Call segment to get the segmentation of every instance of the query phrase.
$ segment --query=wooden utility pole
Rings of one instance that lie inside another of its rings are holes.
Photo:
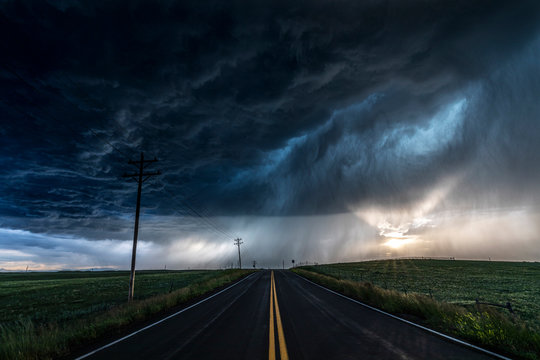
[[[242,269],[241,259],[240,246],[243,243],[241,238],[238,238],[234,240],[234,244],[238,246],[239,265],[239,268]]]
[[[136,252],[138,236],[139,219],[142,187],[142,183],[152,176],[160,175],[161,171],[151,172],[144,172],[145,164],[147,164],[159,161],[155,158],[152,160],[144,160],[144,155],[141,151],[140,160],[138,161],[134,161],[130,160],[128,163],[138,167],[138,173],[124,174],[123,178],[132,178],[137,181],[138,185],[137,199],[135,220],[133,240],[133,244],[131,264],[131,268],[129,288],[128,301],[132,301],[134,294],[135,265],[136,263]]]

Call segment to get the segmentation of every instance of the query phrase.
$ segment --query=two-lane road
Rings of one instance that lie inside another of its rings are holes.
[[[315,285],[288,271],[262,271],[252,275],[233,286],[207,300],[157,324],[84,357],[90,359],[292,359],[486,359],[491,357],[450,341],[398,320],[364,307]]]

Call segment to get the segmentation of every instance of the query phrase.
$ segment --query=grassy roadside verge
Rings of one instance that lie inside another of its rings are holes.
[[[126,304],[116,306],[108,310],[96,313],[92,316],[68,322],[50,322],[38,324],[26,319],[0,326],[0,359],[50,359],[69,356],[72,350],[106,337],[121,334],[123,330],[134,324],[143,322],[166,310],[186,303],[225,285],[229,284],[254,271],[246,270],[226,270],[221,272],[215,277],[188,285],[168,294],[164,294]]]
[[[298,268],[294,272],[312,281],[342,294],[393,314],[397,315],[439,331],[459,338],[490,350],[516,358],[529,359],[540,359],[540,334],[534,331],[524,322],[518,318],[509,316],[493,308],[483,307],[476,309],[469,309],[457,305],[440,302],[423,295],[412,293],[403,293],[393,290],[388,290],[375,286],[367,282],[356,282],[348,280],[343,280]]]

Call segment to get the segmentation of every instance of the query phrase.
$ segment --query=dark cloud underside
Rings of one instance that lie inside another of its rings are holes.
[[[368,204],[409,207],[445,178],[459,176],[460,188],[446,202],[465,207],[515,206],[539,200],[540,146],[539,106],[540,4],[536,1],[270,1],[266,2],[176,1],[64,1],[3,1],[0,5],[1,83],[0,221],[3,225],[40,231],[90,229],[97,223],[121,221],[132,212],[134,186],[119,177],[130,169],[126,161],[142,152],[161,160],[157,166],[165,175],[148,183],[144,200],[150,214],[164,216],[179,214],[181,205],[171,199],[171,192],[209,215],[319,215],[341,213]],[[46,219],[55,219],[54,225],[41,223]]]

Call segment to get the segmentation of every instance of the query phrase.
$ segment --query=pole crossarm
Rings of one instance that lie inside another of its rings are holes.
[[[160,175],[162,174],[161,171],[157,171],[153,172],[143,172],[141,176],[146,178],[142,180],[143,182],[147,180],[149,177],[154,176]],[[125,173],[121,176],[124,178],[133,178],[138,181],[139,173],[133,173],[129,174]]]

